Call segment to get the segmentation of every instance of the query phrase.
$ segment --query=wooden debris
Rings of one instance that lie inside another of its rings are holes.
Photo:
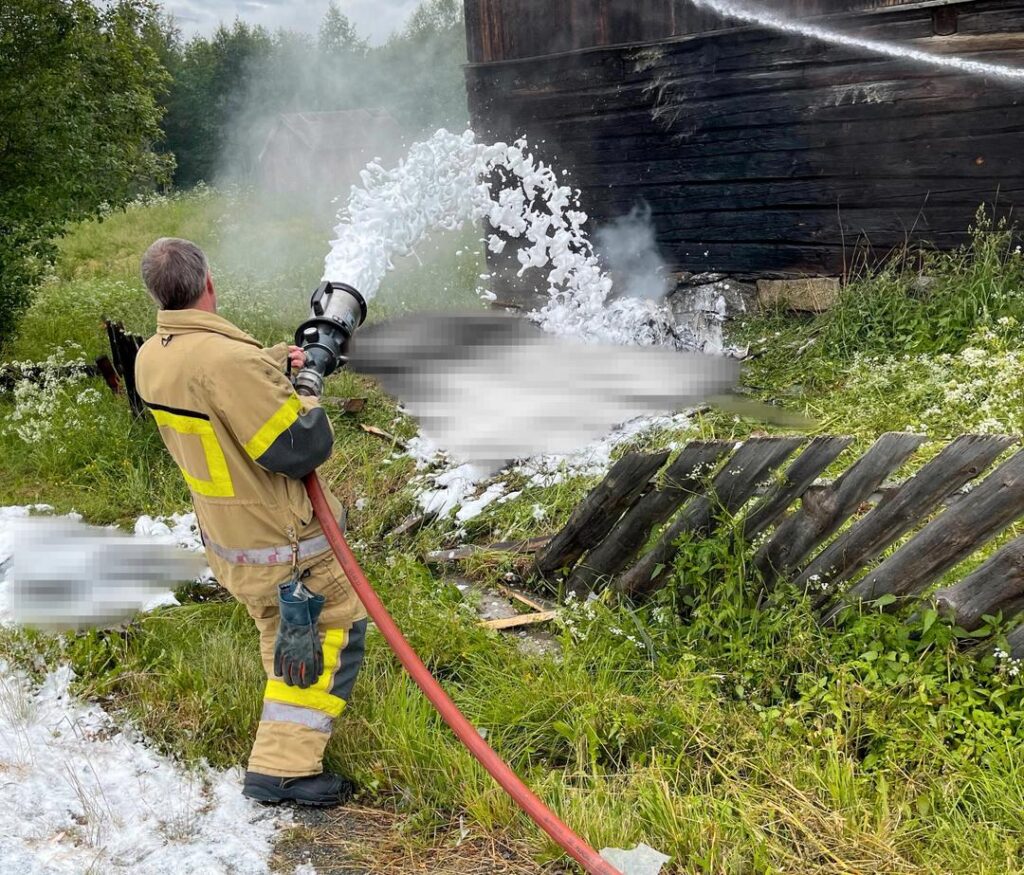
[[[846,580],[938,507],[943,500],[980,475],[1015,441],[1010,437],[992,435],[965,435],[956,439],[897,490],[887,495],[876,507],[822,551],[795,580],[796,586],[807,588],[813,578],[827,592],[835,584]],[[824,592],[817,600],[818,607],[829,599]]]
[[[541,612],[553,609],[552,604],[529,595],[511,587],[504,585],[498,585],[497,588],[500,593],[507,598],[517,601],[537,611]]]
[[[1024,537],[1019,537],[1005,546],[986,562],[957,584],[936,591],[936,604],[941,613],[966,630],[973,631],[982,625],[984,615],[991,615],[1001,611],[1006,616],[1012,616],[1024,608]]]
[[[122,388],[120,379],[109,357],[105,355],[101,355],[95,361],[96,368],[114,395],[121,394]]]
[[[477,545],[466,545],[456,548],[446,550],[430,551],[423,556],[425,564],[440,564],[460,561],[479,554],[496,552],[503,553],[530,554],[542,549],[551,542],[552,536],[548,535],[524,540],[500,542],[485,546]]]
[[[125,331],[121,323],[109,320],[103,320],[111,350],[111,360],[114,368],[119,376],[133,413],[138,417],[144,412],[145,406],[136,389],[135,374],[135,363],[138,351],[143,343],[143,338]]]
[[[391,443],[397,448],[404,451],[407,445],[400,439],[386,431],[375,426],[369,425],[363,423],[359,426],[364,432],[378,437]]]
[[[905,433],[888,433],[879,438],[871,449],[829,487],[810,489],[803,494],[801,510],[788,518],[776,529],[771,539],[756,554],[754,564],[761,574],[767,588],[771,589],[779,576],[792,572],[810,552],[838,530],[841,525],[884,480],[890,473],[900,467],[924,441],[923,436]]]
[[[635,597],[646,595],[663,585],[665,568],[678,550],[677,542],[685,534],[707,535],[715,528],[717,516],[735,514],[753,494],[759,484],[790,456],[803,441],[800,437],[784,438],[754,438],[746,441],[715,477],[708,495],[702,495],[689,502],[677,520],[664,531],[653,548],[621,575],[614,583],[616,591]]]
[[[831,622],[845,604],[875,600],[884,595],[893,595],[898,598],[917,594],[1024,513],[1024,452],[1018,452],[957,503],[927,525],[914,537],[880,565],[855,584],[842,599],[823,615],[823,622]]]
[[[511,617],[480,621],[482,627],[495,630],[506,630],[528,625],[532,625],[552,621],[556,616],[558,611],[552,610],[540,612],[523,614]]]
[[[394,538],[398,538],[418,531],[435,520],[438,515],[436,511],[410,514],[401,523],[388,533],[388,537]]]
[[[760,533],[776,523],[791,505],[813,484],[815,480],[852,442],[852,437],[819,436],[814,438],[809,445],[792,464],[785,474],[782,482],[770,488],[761,502],[745,517],[743,534],[746,540],[751,541]]]
[[[611,530],[620,515],[632,505],[647,487],[653,475],[662,467],[669,455],[669,450],[652,454],[630,453],[615,463],[604,479],[574,511],[565,527],[555,537],[547,549],[537,558],[535,569],[540,576],[549,577],[564,568],[572,567],[584,552],[598,544]]]
[[[598,581],[603,578],[609,579],[623,569],[636,555],[646,542],[654,528],[669,519],[676,510],[696,493],[703,479],[733,447],[732,441],[696,441],[687,445],[664,473],[664,486],[649,492],[633,505],[615,525],[611,531],[576,567],[566,583],[566,590],[580,596],[593,592]]]
[[[323,404],[327,404],[337,408],[343,413],[357,413],[363,411],[366,405],[368,399],[364,397],[351,398],[347,398],[335,396],[325,396],[320,399]]]

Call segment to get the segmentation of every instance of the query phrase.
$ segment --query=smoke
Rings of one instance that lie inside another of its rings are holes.
[[[633,206],[629,214],[620,217],[598,229],[594,234],[597,253],[606,266],[613,281],[614,297],[655,300],[663,300],[671,290],[671,282],[656,243],[655,230],[651,220],[652,213],[649,204]]]

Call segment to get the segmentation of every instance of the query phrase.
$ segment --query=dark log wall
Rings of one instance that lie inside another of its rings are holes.
[[[736,23],[686,0],[465,0],[468,58],[472,62],[490,62],[540,56],[592,47],[657,40],[675,36],[707,32]],[[934,0],[915,4],[914,0],[762,0],[762,6],[780,14],[803,17],[913,5],[936,6]]]
[[[480,138],[510,140],[524,134],[545,157],[568,169],[594,224],[621,215],[642,200],[651,206],[659,243],[672,269],[755,275],[840,274],[864,251],[880,257],[911,238],[945,248],[960,244],[979,204],[997,202],[1002,209],[1024,201],[1024,83],[973,76],[758,28],[746,27],[632,45],[590,49],[541,58],[466,67],[472,120]],[[878,39],[907,42],[928,51],[1024,67],[1024,0],[991,0],[940,6],[919,4],[828,20],[832,27]],[[935,37],[935,12],[956,8],[957,34]],[[596,4],[574,0],[561,4],[576,10]]]

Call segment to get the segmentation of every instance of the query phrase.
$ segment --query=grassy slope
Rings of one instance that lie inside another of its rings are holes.
[[[327,470],[333,486],[346,501],[369,500],[350,520],[358,554],[412,642],[468,715],[532,785],[594,843],[627,846],[641,839],[676,856],[679,871],[726,872],[1024,872],[1021,860],[1024,801],[1020,685],[959,653],[952,631],[940,622],[912,628],[884,616],[855,618],[839,636],[821,633],[788,591],[759,610],[752,603],[741,551],[728,536],[690,546],[681,553],[675,576],[703,593],[696,608],[677,602],[673,590],[642,610],[600,603],[565,611],[562,662],[524,657],[508,641],[480,630],[462,593],[433,576],[415,557],[444,538],[444,527],[430,528],[411,541],[389,544],[382,535],[410,509],[411,463],[357,427],[368,422],[402,435],[414,430],[387,399],[353,375],[341,375],[331,393],[370,395],[364,415],[335,418],[339,449]],[[163,747],[184,757],[231,765],[244,757],[256,718],[260,683],[253,630],[241,610],[228,602],[190,603],[143,618],[126,632],[79,635],[66,648],[87,692],[106,696]],[[934,267],[952,290],[864,335],[864,317],[902,307],[909,278],[897,273],[861,286],[860,292],[879,296],[867,312],[852,295],[832,318],[803,325],[767,318],[745,326],[751,340],[772,338],[749,378],[764,394],[814,412],[824,430],[854,432],[864,444],[881,430],[917,424],[933,397],[896,405],[885,402],[910,369],[927,366],[902,354],[956,354],[973,339],[978,313],[940,331],[949,347],[927,346],[934,320],[955,310],[956,292],[978,259]],[[555,855],[451,737],[373,634],[352,710],[329,748],[330,762],[355,773],[376,801],[393,805],[411,818],[410,842],[464,812],[477,829],[500,830],[531,841],[539,861]],[[184,508],[184,492],[147,422],[131,425],[119,404],[107,398],[88,408],[84,424],[27,447],[10,433],[0,438],[5,465],[0,504],[39,498],[103,522]],[[157,234],[183,234],[215,249],[231,227],[219,196],[161,203],[79,229],[65,244],[59,280],[45,290],[8,354],[36,360],[69,336],[94,355],[102,344],[97,317],[112,313],[144,332],[152,321],[134,273],[138,253]],[[227,313],[266,340],[285,335],[303,308],[297,291],[285,300],[274,289],[315,282],[316,231],[282,208],[253,218],[253,237],[290,241],[276,250],[303,256],[269,266],[244,258],[214,260]],[[480,266],[448,240],[431,258],[399,275],[381,301],[447,303],[431,289],[470,288]],[[469,529],[476,538],[537,533],[532,506],[541,504],[554,527],[587,485],[578,481],[545,490],[529,488],[519,500],[488,509]],[[1002,289],[985,320],[1013,314],[1020,265],[1003,251],[975,285]],[[694,427],[704,434],[745,434],[757,425],[712,415]],[[37,648],[59,651],[52,640],[7,636],[2,647],[22,656]],[[508,562],[480,562],[471,573],[491,581],[513,568]],[[882,355],[891,367],[888,385],[870,385],[886,372],[862,356]],[[790,363],[812,335],[819,341]],[[59,410],[78,410],[69,396]]]

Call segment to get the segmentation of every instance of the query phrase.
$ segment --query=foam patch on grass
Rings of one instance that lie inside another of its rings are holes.
[[[241,797],[241,770],[222,772],[204,768],[190,773],[151,748],[132,730],[119,728],[99,706],[78,701],[68,691],[74,674],[66,665],[55,670],[38,686],[6,663],[0,663],[0,773],[3,777],[3,802],[0,806],[0,855],[3,871],[29,875],[75,875],[86,872],[131,873],[138,875],[262,875],[269,872],[269,859],[281,817]]]

